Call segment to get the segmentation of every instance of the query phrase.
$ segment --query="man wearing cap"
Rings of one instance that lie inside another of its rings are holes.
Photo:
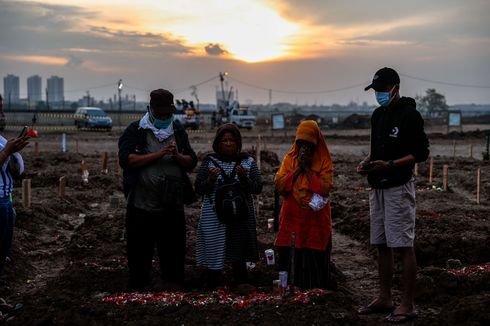
[[[357,166],[357,172],[367,176],[371,189],[369,193],[370,213],[370,243],[378,247],[378,269],[380,281],[379,296],[369,304],[359,309],[360,314],[391,312],[385,319],[388,322],[399,323],[412,320],[417,317],[413,300],[416,275],[416,260],[414,248],[415,228],[415,188],[413,176],[414,163],[425,161],[429,154],[429,143],[424,130],[424,123],[420,114],[416,109],[415,99],[399,96],[400,80],[398,73],[393,69],[385,67],[377,71],[372,82],[365,90],[373,89],[379,106],[373,113],[371,119],[371,135],[370,154]],[[402,262],[402,279],[403,287],[400,305],[395,308],[393,304],[391,289],[394,265],[393,258],[393,249],[399,250]]]
[[[184,127],[173,116],[175,111],[173,93],[163,89],[151,91],[148,111],[141,119],[130,124],[119,139],[119,162],[124,171],[123,184],[125,196],[127,200],[126,230],[127,242],[127,253],[129,272],[129,288],[134,289],[145,289],[150,283],[150,277],[154,247],[157,247],[162,280],[165,288],[180,288],[184,280],[184,266],[186,239],[184,204],[189,204],[197,200],[187,173],[197,165],[197,158],[189,143]]]

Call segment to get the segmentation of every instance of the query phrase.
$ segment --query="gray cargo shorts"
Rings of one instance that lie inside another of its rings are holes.
[[[413,178],[403,185],[384,189],[371,189],[369,193],[370,213],[370,242],[374,245],[385,244],[389,247],[393,248],[400,247],[413,247],[415,234],[416,201],[415,200],[415,183]]]

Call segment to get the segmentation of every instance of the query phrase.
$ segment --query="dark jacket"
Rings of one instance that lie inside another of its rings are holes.
[[[388,161],[398,159],[410,154],[415,157],[415,162],[423,162],[428,158],[429,152],[429,142],[424,130],[424,122],[420,114],[416,109],[416,104],[414,99],[402,96],[394,106],[389,108],[379,107],[373,112],[371,119],[371,142],[370,155],[371,161],[380,160]],[[401,185],[409,181],[412,177],[412,173],[413,165],[394,167],[384,173],[368,175],[368,182],[374,188],[388,188]]]
[[[145,130],[139,127],[139,120],[131,123],[125,130],[119,141],[119,163],[123,170],[123,187],[125,196],[127,199],[131,190],[135,187],[138,180],[140,168],[128,168],[128,156],[131,154],[146,154],[140,151],[140,150],[146,147],[146,143]],[[176,120],[173,123],[175,140],[180,153],[186,155],[190,155],[192,158],[192,166],[186,170],[182,169],[184,181],[184,204],[190,204],[198,200],[186,172],[193,170],[197,164],[197,157],[189,143],[188,136],[184,128],[180,122]]]

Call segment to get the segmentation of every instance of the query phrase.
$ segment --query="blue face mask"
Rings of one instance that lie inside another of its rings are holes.
[[[391,102],[393,100],[394,96],[391,95],[391,93],[395,87],[395,86],[388,92],[375,92],[376,100],[380,106],[387,107]]]
[[[149,112],[150,118],[150,120],[153,124],[155,128],[160,129],[166,129],[174,120],[174,118],[173,113],[169,118],[162,120],[163,119],[158,119],[154,116],[153,111],[150,107],[148,111]]]
[[[166,129],[174,120],[173,114],[172,116],[171,116],[167,119],[163,120],[154,118],[153,125],[158,129]]]

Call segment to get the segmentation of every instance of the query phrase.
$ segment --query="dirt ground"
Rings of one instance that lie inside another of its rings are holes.
[[[33,142],[23,152],[26,163],[26,177],[32,181],[32,208],[22,208],[21,182],[16,183],[14,197],[17,219],[11,260],[0,283],[0,296],[12,303],[20,302],[25,306],[16,316],[4,316],[3,322],[14,325],[91,325],[108,324],[127,325],[198,324],[280,324],[379,325],[383,315],[358,316],[355,310],[375,297],[377,288],[376,252],[369,244],[368,183],[355,173],[355,167],[368,151],[369,140],[366,131],[331,131],[326,132],[328,144],[335,164],[334,191],[331,196],[334,230],[332,289],[311,297],[310,301],[278,300],[251,301],[246,305],[231,305],[209,300],[215,294],[203,293],[200,288],[203,281],[202,272],[195,267],[195,234],[199,216],[200,204],[196,203],[186,209],[187,225],[186,296],[201,296],[202,305],[190,300],[172,306],[161,302],[116,304],[113,300],[104,300],[126,292],[127,275],[124,226],[125,206],[116,158],[118,133],[79,132],[67,135],[67,152],[61,153],[61,133],[43,133],[38,140],[40,152],[36,157]],[[416,290],[416,301],[420,325],[490,324],[490,224],[490,163],[481,160],[485,142],[483,132],[448,134],[430,133],[431,149],[434,165],[432,185],[428,179],[428,162],[419,165],[417,180],[417,224],[416,252],[419,266]],[[277,279],[277,269],[264,265],[263,250],[273,247],[274,233],[267,229],[267,220],[273,218],[274,202],[273,179],[276,164],[264,153],[261,165],[264,184],[263,193],[256,199],[259,209],[257,227],[262,260],[251,270],[251,282],[259,293],[272,294],[272,280]],[[261,149],[274,152],[282,159],[293,140],[292,135],[275,135],[265,132],[261,136]],[[200,157],[211,148],[213,132],[190,133],[191,144]],[[257,133],[244,131],[244,149],[251,150],[257,146]],[[442,164],[449,164],[449,190],[442,191]],[[90,175],[88,184],[82,183],[80,165],[81,160],[87,161]],[[476,182],[477,168],[481,169],[481,204],[476,204]],[[61,176],[67,177],[66,196],[58,197],[58,181]],[[397,263],[394,281],[395,299],[399,302],[400,269]],[[106,150],[109,156],[108,174],[102,173],[101,156]],[[253,297],[253,293],[245,291],[234,295]],[[157,281],[150,297],[161,290]],[[156,262],[154,268],[155,280],[158,272]],[[7,132],[6,137],[13,136],[16,132]]]

